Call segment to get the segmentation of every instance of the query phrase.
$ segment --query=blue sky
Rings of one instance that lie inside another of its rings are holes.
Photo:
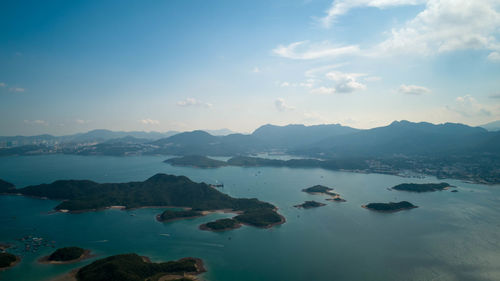
[[[121,1],[4,1],[0,13],[0,135],[66,134],[96,129],[161,131],[228,128],[240,132],[249,132],[266,123],[281,124],[299,123],[308,124],[337,123],[360,128],[368,128],[387,124],[394,120],[426,121],[435,123],[456,122],[477,125],[500,119],[500,4],[498,0],[455,0],[249,1]]]

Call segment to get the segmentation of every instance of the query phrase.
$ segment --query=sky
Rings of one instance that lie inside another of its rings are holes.
[[[500,0],[278,0],[226,1],[184,0],[154,1],[103,0],[43,1],[3,0],[0,12],[0,135],[68,134],[96,129],[158,131],[227,128],[237,132],[251,132],[263,124],[324,124],[337,123],[358,128],[369,128],[386,125],[395,120],[425,121],[434,123],[457,122],[476,126],[500,119]]]

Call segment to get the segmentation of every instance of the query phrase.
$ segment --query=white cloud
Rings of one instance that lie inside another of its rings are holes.
[[[422,86],[412,85],[407,85],[403,84],[399,87],[398,91],[399,93],[413,95],[420,95],[427,94],[431,92],[431,90],[427,88]]]
[[[500,53],[498,52],[491,52],[488,56],[487,58],[492,61],[495,62],[500,62]]]
[[[260,73],[260,68],[256,66],[256,67],[253,68],[252,72],[255,73]]]
[[[157,120],[155,120],[148,118],[140,120],[141,122],[142,123],[146,125],[158,125],[161,123]]]
[[[0,87],[4,87],[7,85],[3,82],[0,82]]]
[[[341,55],[347,55],[356,53],[359,51],[359,47],[356,45],[340,46],[336,46],[332,45],[327,41],[315,44],[312,44],[307,41],[301,41],[292,43],[286,46],[280,45],[272,51],[277,55],[285,58],[302,60],[306,60],[337,57]]]
[[[495,9],[498,5],[498,1],[490,0],[428,0],[425,9],[414,18],[406,23],[404,27],[391,30],[389,38],[378,45],[375,51],[376,54],[386,54],[395,52],[428,55],[456,50],[475,49],[500,50],[500,44],[496,39],[500,25],[500,13]]]
[[[24,88],[14,87],[10,88],[9,87],[9,91],[14,92],[24,92],[25,90]]]
[[[200,106],[208,108],[212,107],[212,104],[210,103],[201,101],[194,98],[187,98],[184,100],[179,101],[178,100],[177,105],[184,107],[195,106]]]
[[[322,86],[321,87],[315,88],[310,91],[311,94],[326,95],[332,94],[336,92],[336,90],[335,88],[331,88]]]
[[[275,106],[277,110],[282,112],[285,111],[290,110],[294,110],[295,108],[295,107],[288,105],[283,98],[277,98],[275,101]]]
[[[338,71],[328,72],[325,76],[329,79],[335,81],[335,93],[349,93],[353,92],[357,90],[362,90],[366,88],[366,86],[360,82],[356,81],[357,77],[364,76],[363,74],[351,73],[345,73]]]
[[[26,124],[33,125],[39,125],[48,126],[48,122],[44,120],[24,120],[25,125]]]
[[[492,116],[495,109],[492,107],[486,106],[478,102],[475,98],[470,95],[466,95],[464,96],[460,96],[456,98],[454,104],[446,107],[449,110],[457,113],[465,117],[471,117]]]
[[[280,87],[289,87],[290,85],[290,83],[288,82],[282,82],[280,85]]]
[[[327,11],[327,15],[319,20],[323,25],[328,28],[336,21],[338,17],[347,13],[352,9],[364,7],[375,7],[380,9],[399,6],[414,5],[425,3],[425,0],[335,0]]]

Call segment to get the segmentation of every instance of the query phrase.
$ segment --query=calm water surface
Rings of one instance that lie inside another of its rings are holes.
[[[391,191],[386,188],[405,182],[436,182],[436,178],[408,179],[385,175],[336,172],[319,169],[259,168],[226,167],[215,169],[202,169],[174,167],[162,162],[166,157],[107,157],[53,155],[26,157],[0,157],[0,177],[20,187],[32,184],[49,183],[58,179],[89,179],[99,182],[122,182],[144,180],[158,172],[189,176],[192,180],[210,183],[223,182],[225,186],[221,191],[235,197],[254,197],[275,204],[287,220],[286,224],[267,230],[244,226],[237,230],[221,233],[199,231],[197,225],[232,214],[214,214],[202,218],[166,223],[158,223],[154,217],[163,209],[143,209],[130,211],[110,210],[80,214],[48,213],[59,202],[14,196],[0,196],[0,241],[22,245],[16,240],[28,234],[55,242],[55,247],[76,246],[90,249],[100,257],[116,254],[132,252],[151,257],[153,261],[163,261],[192,256],[203,258],[209,271],[202,277],[209,281],[328,280],[500,280],[500,187],[469,184],[454,180],[446,181],[457,186],[458,194],[447,191],[419,194]],[[0,280],[47,280],[93,261],[69,265],[40,265],[35,260],[54,251],[49,247],[44,247],[34,253],[22,253],[23,260],[18,266],[0,273]],[[374,213],[359,207],[370,202],[384,202],[407,200],[421,207],[412,210],[389,214]],[[316,184],[331,186],[346,199],[345,203],[328,202],[326,197],[306,194],[300,190]],[[291,207],[306,200],[314,200],[328,203],[325,207],[308,210],[298,209]]]

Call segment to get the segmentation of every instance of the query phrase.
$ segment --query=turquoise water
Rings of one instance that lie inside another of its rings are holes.
[[[447,191],[421,194],[391,191],[386,188],[402,182],[437,182],[436,178],[410,179],[385,175],[336,172],[319,169],[259,168],[226,167],[215,169],[202,169],[175,167],[162,163],[165,157],[107,157],[53,155],[26,157],[0,157],[0,177],[21,187],[31,184],[48,183],[58,179],[89,179],[100,182],[122,182],[145,179],[159,172],[187,176],[196,181],[204,181],[208,183],[223,182],[226,186],[220,190],[235,197],[254,197],[276,204],[288,222],[272,229],[259,229],[245,226],[237,230],[221,233],[199,231],[197,225],[232,214],[214,214],[202,218],[165,223],[156,222],[155,217],[163,209],[142,209],[130,211],[110,210],[78,214],[48,213],[59,202],[14,196],[0,196],[0,242],[13,242],[27,234],[55,241],[57,246],[79,246],[90,249],[100,257],[121,253],[133,252],[151,257],[153,261],[164,261],[189,256],[201,257],[205,261],[208,271],[202,278],[210,281],[327,280],[500,280],[500,187],[469,184],[453,180],[445,180],[458,187],[458,194]],[[37,259],[52,252],[53,248],[43,248],[35,253],[23,254],[23,260],[18,266],[0,273],[0,280],[47,280],[93,261],[69,265],[37,265]],[[412,210],[389,214],[374,213],[360,207],[369,202],[383,202],[407,200],[421,207]],[[331,186],[348,201],[343,203],[325,201],[326,197],[306,194],[300,190],[316,184]],[[306,200],[314,200],[328,203],[325,207],[307,210],[292,208]]]

